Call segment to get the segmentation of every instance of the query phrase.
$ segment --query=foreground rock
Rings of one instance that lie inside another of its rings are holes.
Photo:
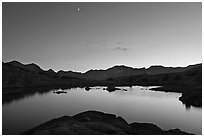
[[[24,132],[21,134],[30,135],[35,135],[33,134],[40,135],[104,135],[137,135],[135,134],[141,135],[145,135],[143,134],[150,135],[157,135],[166,134],[166,135],[170,134],[175,135],[184,134],[188,134],[178,129],[174,129],[166,131],[165,131],[161,129],[157,126],[153,124],[145,123],[134,123],[128,124],[122,117],[114,115],[115,114],[107,114],[102,112],[94,111],[86,111],[73,116],[65,116],[51,120],[31,129]]]

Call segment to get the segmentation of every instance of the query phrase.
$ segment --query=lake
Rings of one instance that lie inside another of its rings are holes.
[[[122,117],[129,123],[134,122],[152,123],[156,125],[165,130],[171,129],[178,128],[183,131],[192,133],[197,134],[202,134],[202,108],[191,107],[187,109],[184,104],[177,99],[181,96],[181,93],[171,93],[154,91],[148,90],[153,87],[132,86],[134,87],[119,87],[128,91],[118,90],[114,92],[109,92],[102,89],[105,87],[93,87],[90,91],[86,91],[84,88],[80,88],[66,89],[67,94],[57,94],[53,93],[57,90],[51,90],[47,92],[43,93],[36,92],[36,93],[31,95],[22,97],[17,99],[3,104],[2,113],[2,122],[3,134],[18,134],[24,131],[54,118],[60,117],[66,115],[70,116],[74,115],[83,111],[92,110],[96,110],[108,113],[113,113]]]

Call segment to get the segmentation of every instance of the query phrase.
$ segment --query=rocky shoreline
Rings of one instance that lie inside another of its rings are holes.
[[[182,96],[178,98],[180,99],[179,100],[188,108],[192,106],[197,107],[202,107],[202,87],[185,87],[170,85],[166,85],[164,86],[163,86],[155,88],[151,88],[150,90],[158,91],[169,92],[173,92],[182,93]]]
[[[178,129],[163,130],[156,125],[149,123],[138,123],[136,122],[128,124],[122,117],[114,115],[115,114],[110,114],[97,111],[86,111],[80,113],[73,116],[64,116],[57,118],[53,119],[33,128],[22,133],[24,135],[190,135],[190,133],[187,133]]]

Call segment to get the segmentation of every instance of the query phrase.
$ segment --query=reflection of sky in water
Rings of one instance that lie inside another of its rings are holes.
[[[103,91],[103,87],[95,87],[89,91],[80,88],[70,89],[66,90],[68,94],[54,94],[52,89],[51,92],[43,94],[35,94],[31,97],[22,99],[17,102],[13,102],[7,105],[3,105],[3,131],[7,130],[12,133],[17,133],[21,132],[26,129],[28,129],[48,120],[65,115],[74,115],[80,112],[88,110],[97,110],[122,116],[125,119],[130,123],[135,121],[136,122],[145,122],[154,123],[163,129],[179,128],[182,130],[199,134],[201,134],[201,130],[202,124],[201,120],[202,114],[200,109],[192,107],[191,109],[187,110],[183,104],[177,98],[182,95],[179,93],[169,93],[147,90],[152,87],[138,87],[136,86],[131,88],[127,87],[121,87],[122,89],[126,89],[129,91],[122,91],[118,90],[110,93],[104,90]],[[140,90],[142,88],[145,90]]]
[[[126,89],[129,91],[127,92],[126,90],[126,92],[122,90],[118,90],[115,92],[113,92],[113,94],[125,96],[123,95],[130,95],[146,97],[157,98],[177,98],[181,96],[183,94],[179,93],[175,93],[165,92],[161,92],[150,90],[148,89],[154,88],[152,87],[138,87],[137,89],[133,88],[126,87],[121,89]],[[140,89],[139,91],[138,88]],[[154,87],[155,88],[155,85]]]

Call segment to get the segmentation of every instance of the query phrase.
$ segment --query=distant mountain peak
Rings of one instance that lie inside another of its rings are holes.
[[[153,65],[148,68],[164,68],[164,66],[160,65]]]
[[[54,70],[50,69],[49,68],[48,72],[56,72]]]
[[[112,67],[107,69],[107,70],[114,69],[128,69],[126,68],[130,69],[134,69],[133,68],[128,66],[122,65],[116,65]]]
[[[126,67],[128,66],[122,65],[116,65],[113,67]]]
[[[23,65],[23,64],[19,62],[14,60],[14,61],[7,62],[10,64],[15,66],[22,65]]]
[[[31,71],[38,72],[43,71],[39,66],[34,63],[27,64],[23,64],[17,61],[10,61],[12,62],[5,63],[3,64],[7,64],[17,67],[21,67],[19,68],[25,69]]]
[[[26,66],[28,66],[39,67],[40,68],[38,65],[34,63],[29,63],[31,64],[26,64]]]

